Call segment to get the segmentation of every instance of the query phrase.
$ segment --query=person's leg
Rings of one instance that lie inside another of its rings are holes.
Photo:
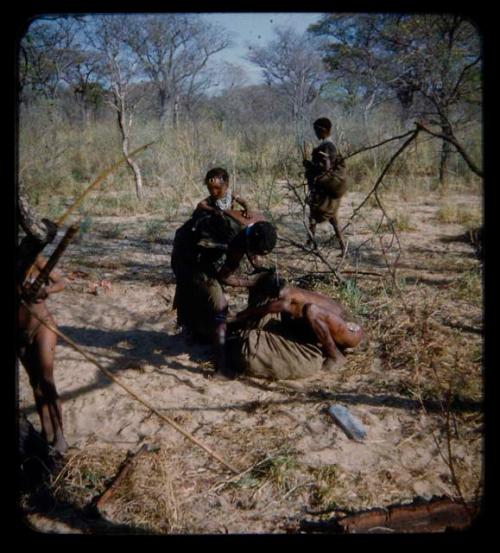
[[[39,376],[39,385],[49,416],[53,432],[53,438],[48,440],[59,453],[64,453],[68,447],[63,434],[62,408],[55,384],[53,371],[54,365],[55,348],[57,341],[57,336],[45,326],[41,326],[35,338],[33,346],[36,347],[36,353]],[[50,323],[55,326],[55,322],[51,319]]]
[[[339,199],[336,204],[335,208],[329,220],[339,241],[341,249],[341,256],[344,256],[346,252],[346,248],[340,228],[338,220],[338,215],[337,215],[340,203]]]
[[[309,231],[309,235],[306,244],[307,247],[313,247],[313,249],[317,249],[317,244],[315,236],[316,228],[317,224],[315,220],[311,217],[309,217],[309,226],[308,224]]]
[[[324,309],[312,304],[306,304],[303,309],[303,316],[313,330],[316,336],[323,347],[324,353],[327,358],[324,364],[324,369],[335,369],[341,367],[346,361],[345,357],[337,347],[335,342],[332,337],[329,326],[326,321],[327,312]]]
[[[43,389],[41,383],[41,369],[39,363],[37,349],[35,345],[30,345],[23,348],[23,352],[18,356],[27,373],[29,378],[30,385],[32,389],[36,408],[41,424],[41,434],[44,440],[50,443],[54,437],[54,433],[47,403],[43,393]]]
[[[228,304],[221,286],[217,281],[213,280],[207,283],[207,299],[209,304],[207,307],[213,318],[211,322],[213,326],[213,338],[215,371],[213,377],[219,380],[233,379],[236,376],[229,366],[226,353],[227,318]]]

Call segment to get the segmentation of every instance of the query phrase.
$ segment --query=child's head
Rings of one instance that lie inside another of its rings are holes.
[[[325,138],[330,135],[332,125],[331,121],[327,118],[320,118],[313,122],[313,126],[315,133],[318,138]]]
[[[217,167],[208,171],[205,178],[205,183],[209,191],[211,197],[218,199],[224,197],[229,185],[229,177],[228,173],[224,168]]]

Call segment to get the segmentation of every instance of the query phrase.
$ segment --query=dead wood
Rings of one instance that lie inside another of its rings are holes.
[[[415,501],[408,505],[394,505],[384,509],[378,508],[331,519],[326,521],[301,521],[299,529],[311,533],[339,533],[343,534],[362,533],[434,533],[438,532],[463,530],[469,527],[473,521],[470,513],[477,512],[477,505],[472,503],[465,505],[447,498],[435,498],[428,502]]]
[[[110,485],[95,503],[95,508],[100,515],[104,517],[106,516],[106,506],[116,493],[120,486],[136,465],[139,459],[145,455],[145,454],[150,452],[148,445],[144,444],[136,453],[126,458],[116,476]]]

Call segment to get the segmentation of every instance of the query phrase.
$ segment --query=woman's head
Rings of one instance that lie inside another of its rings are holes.
[[[258,222],[247,228],[247,250],[250,255],[265,255],[271,252],[275,247],[277,240],[277,235],[275,227],[271,223],[265,222]]]
[[[330,135],[332,125],[331,121],[327,118],[318,118],[313,124],[314,131],[318,138],[325,138]]]
[[[222,198],[225,195],[229,185],[229,176],[228,172],[224,168],[217,167],[208,171],[205,177],[205,183],[209,191],[211,197],[218,199]]]

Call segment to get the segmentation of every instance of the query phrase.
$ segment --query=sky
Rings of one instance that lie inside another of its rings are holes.
[[[311,23],[315,22],[321,17],[322,13],[305,12],[301,13],[277,13],[268,12],[264,13],[203,13],[203,18],[211,23],[217,23],[234,33],[233,37],[234,45],[215,55],[213,59],[219,61],[225,61],[237,65],[243,66],[248,76],[248,84],[256,84],[262,81],[260,69],[244,59],[248,50],[247,43],[255,43],[265,46],[273,37],[273,29],[277,26],[291,26],[300,33],[304,32]]]

